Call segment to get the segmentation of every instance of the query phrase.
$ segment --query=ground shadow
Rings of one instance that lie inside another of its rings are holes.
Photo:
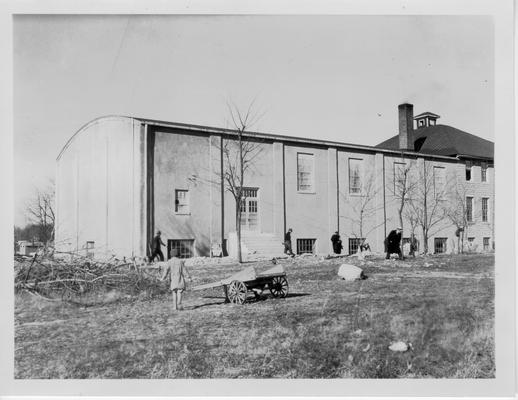
[[[221,305],[225,304],[226,302],[224,298],[219,298],[222,300],[218,302],[215,302],[207,303],[203,304],[195,305],[191,307],[186,308],[186,309],[193,310],[204,307],[208,306]]]
[[[196,305],[188,308],[192,310],[207,306],[220,305],[229,303],[224,297],[220,296],[203,296],[202,299],[219,299],[222,301],[216,301],[208,303]],[[279,299],[268,293],[253,297],[254,296],[248,296],[245,303],[254,303],[263,301],[268,300],[272,300]],[[285,298],[293,298],[306,296],[310,296],[310,293],[289,293]]]

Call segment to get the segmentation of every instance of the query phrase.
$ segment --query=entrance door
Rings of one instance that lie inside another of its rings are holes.
[[[258,188],[243,188],[243,192],[244,200],[241,205],[241,228],[244,230],[248,230],[255,231],[259,229],[258,212]]]

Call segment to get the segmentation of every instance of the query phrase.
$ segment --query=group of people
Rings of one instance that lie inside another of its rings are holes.
[[[398,226],[396,229],[391,231],[385,240],[386,259],[389,259],[391,254],[397,254],[400,259],[404,258],[403,257],[401,249],[401,240],[402,228]],[[418,242],[414,234],[412,232],[409,242],[409,255],[415,257],[415,253],[418,249]]]
[[[387,237],[384,242],[386,255],[386,259],[389,259],[391,254],[397,254],[400,259],[404,258],[403,257],[401,249],[401,242],[402,228],[398,226],[396,229],[391,231]],[[341,254],[343,247],[341,239],[338,230],[331,237],[332,246],[335,254]],[[414,256],[418,246],[417,240],[412,233],[409,244],[409,255]],[[359,251],[371,251],[370,246],[364,239],[359,246]]]
[[[152,239],[150,261],[152,262],[157,258],[164,263],[164,270],[160,279],[162,281],[169,277],[170,290],[173,292],[173,308],[176,310],[181,309],[182,294],[186,287],[185,277],[184,274],[190,275],[186,268],[183,260],[178,257],[178,249],[171,249],[170,254],[171,258],[166,262],[164,262],[164,257],[160,246],[165,246],[161,238],[161,232],[158,230],[156,236]],[[401,260],[402,256],[401,247],[401,235],[402,229],[399,227],[390,232],[385,241],[386,259],[389,259],[391,254],[397,254]],[[296,256],[292,250],[291,235],[293,231],[290,227],[284,236],[284,253],[292,257]],[[334,254],[341,254],[343,247],[341,237],[337,230],[331,237],[332,246]],[[417,242],[413,234],[410,241],[410,255],[414,256],[417,249]],[[364,239],[359,247],[361,251],[370,251],[370,246]]]

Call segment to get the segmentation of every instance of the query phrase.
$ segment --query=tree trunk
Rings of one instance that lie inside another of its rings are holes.
[[[403,216],[402,218],[403,207],[401,207],[399,211],[398,209],[400,228],[401,226],[401,241],[399,245],[400,247],[401,255],[401,259],[404,259],[403,248],[402,244],[403,240]]]
[[[428,255],[429,250],[428,247],[428,231],[425,226],[422,227],[423,239],[423,251],[425,255]]]
[[[237,222],[238,226],[236,228],[237,237],[238,241],[238,262],[242,263],[241,233],[241,226],[242,210],[241,208],[243,200],[243,192],[244,174],[243,155],[242,132],[240,129],[239,134],[239,140],[240,162],[240,187],[238,192],[239,196],[239,204],[236,203],[237,211],[238,215]]]
[[[242,263],[242,257],[241,236],[241,204],[237,202],[236,203],[236,225],[237,247],[237,258],[239,263]]]

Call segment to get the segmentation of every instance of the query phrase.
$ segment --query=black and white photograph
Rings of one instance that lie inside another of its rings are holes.
[[[11,297],[1,312],[12,328],[7,365],[10,394],[20,393],[24,384],[35,395],[52,393],[50,386],[34,390],[35,383],[68,385],[66,393],[93,393],[70,386],[120,382],[122,395],[140,382],[166,395],[193,393],[210,396],[239,390],[241,395],[376,394],[455,395],[454,384],[465,389],[464,395],[514,395],[515,314],[514,203],[514,118],[511,59],[501,48],[513,25],[483,1],[455,12],[434,11],[427,1],[393,2],[392,12],[361,8],[356,12],[299,12],[296,8],[283,12],[202,9],[190,10],[188,4],[169,11],[118,5],[108,11],[85,1],[84,9],[38,8],[9,13],[11,39],[8,48],[12,67],[9,159],[12,190],[4,257],[4,286]],[[513,11],[513,1],[503,1],[501,9]]]

